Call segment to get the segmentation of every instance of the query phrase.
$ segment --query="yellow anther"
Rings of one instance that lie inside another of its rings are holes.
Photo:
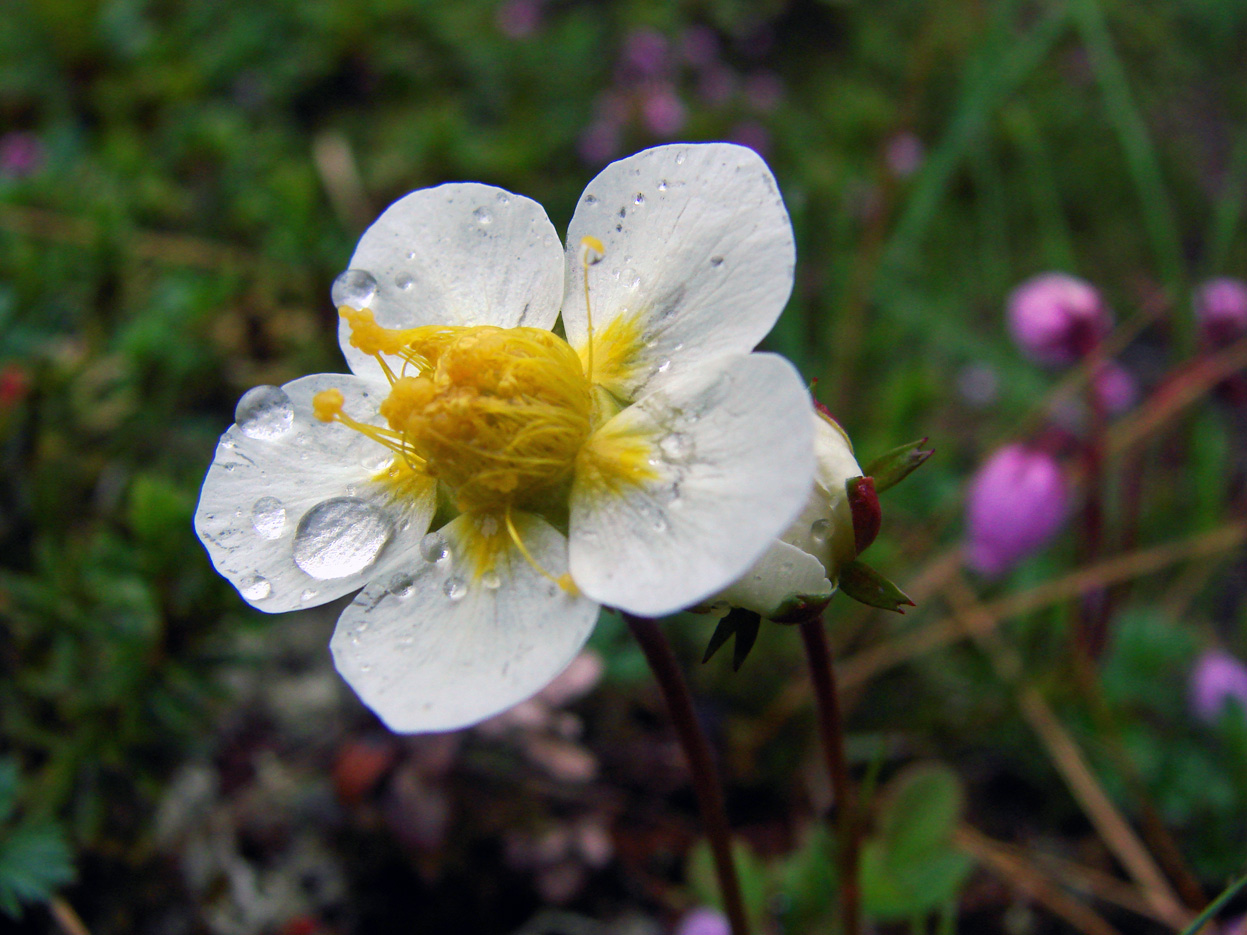
[[[582,265],[586,267],[595,265],[603,259],[605,254],[605,247],[600,239],[591,235],[582,236],[580,245]]]
[[[332,388],[316,393],[313,397],[313,412],[316,419],[323,422],[332,422],[341,411],[344,404],[344,396],[340,389]]]
[[[340,316],[348,321],[351,329],[350,344],[369,355],[385,354],[399,356],[418,329],[387,329],[376,323],[372,310],[368,309],[358,310],[344,306],[339,309]]]

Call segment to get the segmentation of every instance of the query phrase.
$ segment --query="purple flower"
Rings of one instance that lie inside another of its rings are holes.
[[[1138,399],[1139,391],[1137,383],[1129,371],[1114,361],[1108,361],[1100,368],[1093,379],[1094,389],[1100,404],[1109,415],[1117,415],[1131,408]]]
[[[45,156],[45,150],[42,142],[36,135],[27,132],[15,131],[4,134],[0,139],[0,175],[16,178],[21,178],[33,174],[42,166]]]
[[[1225,346],[1247,334],[1247,283],[1234,278],[1217,278],[1204,283],[1197,291],[1194,302],[1195,314],[1205,341],[1214,348]]]
[[[499,28],[504,34],[513,39],[526,39],[537,33],[541,25],[542,13],[540,0],[507,0],[496,11],[496,22]]]
[[[885,152],[885,159],[890,170],[897,178],[907,178],[919,170],[925,158],[925,149],[921,140],[914,133],[906,131],[897,134],[888,141]]]
[[[729,935],[730,929],[728,921],[724,915],[716,910],[704,907],[700,907],[690,911],[682,918],[675,931],[675,935]]]
[[[1045,273],[1028,280],[1015,289],[1008,300],[1007,315],[1010,329],[1016,342],[1024,353],[1039,362],[1051,365],[1070,364],[1082,358],[1109,332],[1113,319],[1096,289],[1084,280],[1061,273]]]
[[[783,99],[784,91],[783,81],[775,73],[767,71],[761,71],[746,77],[744,93],[749,106],[759,113],[769,113],[774,111]]]
[[[1020,444],[1013,444],[1000,449],[983,464],[970,482],[967,494],[966,520],[967,530],[966,558],[969,565],[981,574],[994,577],[1003,573],[1045,544],[1060,529],[1067,512],[1070,493],[1059,465],[1049,453]]]
[[[643,79],[657,77],[666,71],[669,63],[669,51],[667,38],[657,31],[649,29],[640,29],[632,32],[625,39],[621,57],[621,63],[629,74]]]
[[[659,137],[670,137],[677,133],[684,126],[686,115],[684,104],[671,86],[663,81],[648,87],[644,90],[641,102],[641,111],[644,122],[649,131]]]
[[[1190,677],[1190,702],[1193,712],[1199,719],[1213,724],[1219,719],[1228,701],[1234,701],[1247,709],[1247,666],[1229,654],[1218,650],[1210,650],[1203,653],[1195,664]]]
[[[729,136],[731,141],[749,147],[761,155],[766,155],[770,148],[771,136],[766,127],[756,121],[746,120],[736,125],[732,130]]]
[[[702,25],[694,25],[684,31],[681,42],[683,57],[689,64],[697,68],[704,68],[716,63],[719,57],[720,45],[718,35],[712,28]]]
[[[618,121],[606,114],[592,122],[582,133],[578,142],[578,149],[583,160],[590,164],[602,164],[607,162],[619,153],[621,142],[621,127]]]

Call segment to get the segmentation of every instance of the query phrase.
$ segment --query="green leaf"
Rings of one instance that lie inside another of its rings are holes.
[[[20,917],[22,904],[47,901],[57,888],[72,881],[74,876],[70,850],[60,829],[50,824],[22,826],[0,841],[0,910],[13,917]]]
[[[784,860],[778,871],[778,881],[786,909],[783,919],[784,931],[801,932],[827,931],[829,927],[821,923],[833,915],[837,902],[838,878],[835,843],[824,822],[815,822],[801,846]]]
[[[913,601],[894,584],[872,568],[859,561],[853,561],[841,567],[839,585],[842,591],[850,597],[867,605],[903,614],[902,606],[915,606]]]
[[[973,863],[966,855],[949,849],[932,854],[921,860],[906,864],[896,864],[880,841],[872,840],[863,845],[861,871],[862,909],[871,918],[880,921],[898,921],[928,914],[953,898],[963,883]]]
[[[7,821],[12,815],[16,806],[18,782],[18,769],[15,761],[10,758],[0,759],[0,823]]]
[[[743,842],[734,842],[732,852],[747,916],[755,930],[764,930],[770,902],[771,884],[766,868]],[[686,875],[691,890],[699,903],[721,909],[723,905],[711,850],[707,840],[703,839],[697,842],[689,852],[686,864]]]
[[[864,474],[874,479],[875,493],[881,493],[896,485],[924,463],[935,452],[930,449],[922,451],[921,447],[928,440],[924,438],[895,448],[876,459],[864,468]]]
[[[921,859],[949,842],[964,805],[964,799],[960,781],[949,768],[936,764],[917,764],[904,771],[890,783],[886,795],[887,804],[880,820],[879,836],[895,863]]]

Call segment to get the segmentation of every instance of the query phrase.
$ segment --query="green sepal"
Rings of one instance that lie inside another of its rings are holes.
[[[840,571],[839,589],[855,600],[868,605],[898,613],[903,613],[902,606],[917,606],[899,587],[861,561],[853,561],[843,566]]]
[[[755,644],[760,627],[761,617],[755,612],[738,608],[734,608],[720,620],[703,656],[702,662],[706,663],[734,634],[733,670],[738,671]]]
[[[925,438],[895,448],[871,462],[864,470],[863,474],[874,478],[875,493],[881,493],[897,484],[925,462],[935,452],[931,450],[922,450],[921,446],[929,439]]]

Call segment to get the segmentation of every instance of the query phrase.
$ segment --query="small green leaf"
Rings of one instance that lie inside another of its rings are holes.
[[[838,886],[838,871],[835,844],[824,823],[816,822],[811,826],[808,834],[800,847],[786,858],[779,869],[778,878],[786,909],[783,919],[784,931],[801,932],[827,931],[829,927],[818,924],[832,915],[836,907]]]
[[[74,877],[70,850],[60,829],[50,824],[23,826],[8,834],[0,843],[0,910],[13,917],[20,917],[22,904],[42,902],[50,898],[57,888],[70,882]]]
[[[888,452],[871,462],[864,470],[864,475],[873,477],[876,493],[881,493],[897,484],[925,462],[935,452],[931,450],[922,450],[921,446],[928,440],[924,438],[898,447]]]
[[[917,764],[907,769],[890,782],[886,795],[887,804],[879,823],[879,836],[889,851],[893,862],[918,859],[948,844],[965,803],[959,778],[949,768],[936,764]]]
[[[913,601],[894,584],[872,568],[859,561],[854,561],[843,566],[840,571],[839,588],[850,597],[867,605],[903,614],[902,606],[915,606]]]

